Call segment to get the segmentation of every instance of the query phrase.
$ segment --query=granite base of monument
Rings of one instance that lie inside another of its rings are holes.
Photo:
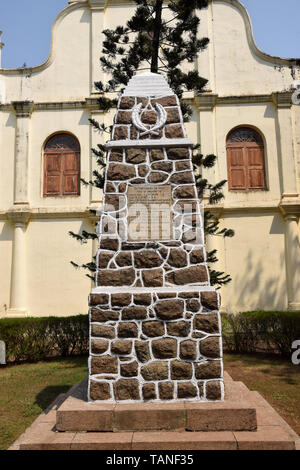
[[[269,404],[256,392],[251,391],[241,382],[234,382],[225,371],[224,380],[226,394],[224,402],[157,404],[136,403],[132,405],[87,403],[86,392],[87,381],[75,386],[66,394],[60,395],[56,400],[8,450],[300,450],[300,438]],[[146,415],[141,419],[139,407],[145,407]],[[91,431],[102,427],[102,432]]]

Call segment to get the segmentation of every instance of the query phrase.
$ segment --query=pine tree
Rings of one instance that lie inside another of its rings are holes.
[[[105,113],[117,105],[117,99],[111,99],[107,97],[108,93],[121,93],[128,82],[138,71],[149,71],[163,74],[180,100],[184,119],[187,123],[192,114],[192,108],[183,99],[184,91],[191,91],[198,95],[203,91],[208,81],[200,75],[193,66],[199,53],[205,49],[210,41],[207,37],[199,39],[198,34],[200,21],[195,11],[208,7],[208,0],[176,0],[172,1],[156,0],[134,0],[137,6],[135,12],[125,26],[118,26],[113,30],[107,29],[103,31],[104,37],[102,55],[100,61],[102,70],[111,77],[106,83],[96,81],[95,86],[100,95],[98,101],[100,109]],[[199,199],[206,198],[210,204],[215,204],[224,198],[222,190],[227,180],[212,185],[201,176],[204,168],[211,168],[215,165],[217,156],[213,155],[204,156],[200,152],[200,145],[196,144],[194,148],[193,163]],[[97,149],[92,149],[99,168],[93,172],[94,179],[90,181],[81,180],[84,185],[92,185],[103,190],[105,182],[103,174],[106,164],[106,154],[104,145],[98,145]],[[234,232],[225,228],[220,230],[218,221],[211,212],[205,210],[204,223],[205,233],[210,235],[226,237],[232,237]],[[210,267],[211,284],[219,287],[230,282],[231,278],[226,273],[215,271]],[[71,236],[82,242],[98,237],[95,233],[83,232],[79,235],[69,231]],[[111,133],[112,126],[107,127],[90,118],[91,125],[100,133]],[[217,262],[217,250],[208,253],[208,261],[209,265]],[[93,262],[80,266],[94,273],[96,269],[95,258]],[[76,263],[72,262],[75,267],[79,267]],[[92,274],[87,275],[93,279]]]

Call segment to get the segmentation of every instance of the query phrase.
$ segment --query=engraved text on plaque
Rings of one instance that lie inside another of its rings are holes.
[[[172,201],[172,191],[170,185],[154,186],[149,185],[145,186],[130,186],[127,193],[128,205],[128,240],[134,241],[169,240],[173,238]]]

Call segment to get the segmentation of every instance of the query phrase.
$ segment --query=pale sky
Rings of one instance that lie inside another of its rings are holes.
[[[25,62],[27,66],[39,65],[47,59],[50,49],[51,27],[58,13],[68,4],[68,0],[0,0],[0,28],[3,32],[2,40],[5,44],[2,55],[2,68],[14,68],[21,67]],[[300,0],[241,0],[247,8],[253,24],[255,39],[260,49],[269,54],[282,57],[300,57]]]

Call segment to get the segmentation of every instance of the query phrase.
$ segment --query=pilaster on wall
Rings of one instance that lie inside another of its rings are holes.
[[[14,193],[14,204],[22,204],[29,205],[28,194],[28,164],[29,144],[30,124],[30,120],[33,109],[33,102],[29,101],[16,101],[11,103],[16,115],[15,151],[15,170]]]
[[[97,98],[87,98],[86,102],[91,118],[94,119],[101,124],[104,119],[104,115],[103,111],[99,110],[99,107]],[[95,209],[98,209],[102,201],[102,191],[94,186],[90,186],[90,203],[96,205]],[[97,132],[90,125],[90,147],[97,149],[98,144],[104,143],[99,133]],[[95,170],[99,171],[99,167],[97,165],[96,159],[91,153],[90,160],[90,179],[93,180],[93,173]]]
[[[285,239],[286,263],[287,282],[288,302],[288,309],[292,311],[300,310],[300,248],[299,229],[300,207],[300,198],[297,204],[281,204],[280,208],[286,223]]]
[[[296,161],[294,137],[293,133],[292,114],[291,110],[292,104],[292,93],[288,92],[281,93],[273,93],[272,98],[277,110],[277,118],[278,128],[277,130],[280,144],[280,148],[282,180],[282,199],[298,198],[299,194],[297,183]]]
[[[216,131],[215,108],[218,96],[214,94],[203,94],[195,97],[195,104],[199,112],[199,139],[201,146],[201,154],[206,155],[212,154],[216,155],[217,151],[216,136]],[[217,183],[219,176],[218,163],[211,169],[203,169],[203,176],[209,178],[212,184]]]
[[[31,214],[29,210],[23,207],[19,209],[13,208],[7,213],[8,218],[12,224],[14,230],[13,249],[12,258],[11,281],[10,307],[6,316],[27,315],[26,300],[26,249],[25,240],[26,228],[30,218]]]

